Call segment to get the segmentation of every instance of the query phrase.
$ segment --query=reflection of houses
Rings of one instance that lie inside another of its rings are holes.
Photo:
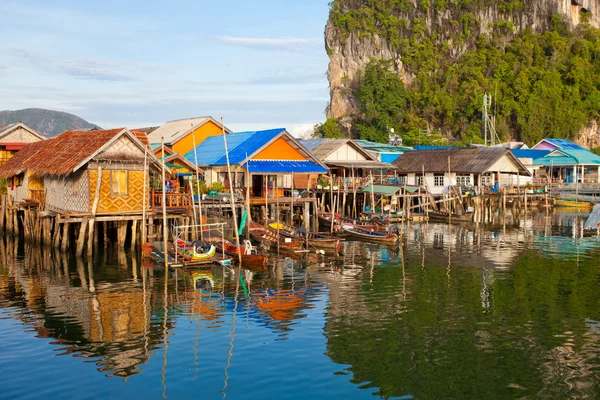
[[[360,146],[354,141],[350,139],[320,139],[301,140],[302,145],[308,149],[313,155],[324,163],[330,169],[332,176],[340,178],[344,178],[344,186],[353,186],[352,180],[356,179],[360,180],[369,176],[369,174],[378,175],[383,171],[395,168],[391,164],[378,161],[374,156]]]
[[[22,123],[17,123],[4,126],[0,126],[0,165],[4,164],[9,159],[17,152],[27,145],[27,144],[46,140],[46,138],[36,131]]]
[[[227,142],[229,153],[229,160],[235,189],[248,189],[253,197],[265,197],[265,192],[271,198],[275,192],[279,196],[283,196],[285,192],[292,188],[292,176],[294,180],[293,188],[307,188],[309,174],[328,172],[327,168],[284,129],[273,129],[261,131],[237,133],[227,135]],[[223,184],[226,188],[230,188],[227,172],[227,159],[225,153],[223,136],[206,138],[196,149],[199,166],[205,171],[205,179],[207,186],[216,182]],[[194,152],[190,151],[184,157],[194,163]]]
[[[141,212],[143,207],[144,179],[148,185],[148,169],[144,170],[144,161],[147,148],[136,136],[126,129],[112,129],[114,130],[68,131],[53,139],[31,144],[27,146],[0,168],[0,176],[12,179],[12,187],[9,192],[17,203],[30,198],[45,203],[46,209],[59,213],[84,214],[96,212],[100,214]],[[151,153],[146,155],[148,164],[158,169],[158,161]],[[95,205],[95,197],[99,195],[99,201]]]
[[[530,178],[531,174],[527,169],[507,148],[497,148],[480,147],[476,148],[462,148],[439,150],[431,150],[407,152],[393,163],[398,169],[398,174],[406,178],[407,185],[426,186],[432,194],[441,194],[447,192],[451,186],[492,186],[497,183],[501,186],[520,184],[525,185],[525,178]]]
[[[167,122],[147,135],[151,144],[160,144],[163,138],[166,146],[170,148],[175,152],[184,155],[194,148],[194,139],[196,145],[200,144],[208,137],[221,135],[224,129],[226,133],[232,133],[229,129],[223,126],[211,116],[206,117],[190,118],[171,121]]]

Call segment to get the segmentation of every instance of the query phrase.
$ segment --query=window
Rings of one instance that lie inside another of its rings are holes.
[[[490,186],[492,182],[492,177],[488,175],[485,175],[481,177],[481,185],[484,186]]]
[[[416,175],[415,178],[415,185],[418,186],[424,186],[424,179],[423,175]]]
[[[111,189],[111,196],[128,196],[128,171],[122,171],[116,170],[118,171],[111,171],[111,183],[110,181]]]
[[[444,186],[444,175],[442,174],[435,174],[434,177],[434,186],[441,187],[439,186]]]
[[[457,175],[456,179],[457,181],[457,185],[461,186],[470,186],[471,184],[471,179],[470,175]]]

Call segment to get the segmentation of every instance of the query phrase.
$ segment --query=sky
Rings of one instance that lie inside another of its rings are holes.
[[[43,0],[0,0],[0,111],[34,107],[70,112],[104,128],[158,126],[169,120],[209,115],[218,118],[222,115],[226,126],[235,131],[283,127],[296,136],[302,135],[316,123],[324,121],[329,92],[326,74],[328,61],[323,36],[328,14],[328,0],[223,0],[119,1]]]

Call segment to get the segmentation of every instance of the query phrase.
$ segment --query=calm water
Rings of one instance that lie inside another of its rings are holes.
[[[224,398],[237,399],[374,398],[418,399],[595,398],[600,396],[600,239],[595,235],[581,237],[580,224],[585,214],[565,213],[546,218],[540,214],[527,221],[480,229],[432,224],[410,226],[402,246],[393,248],[347,241],[344,256],[334,260],[312,255],[299,260],[274,257],[268,272],[232,271],[217,267],[197,275],[196,289],[191,271],[172,271],[167,277],[159,266],[109,251],[91,264],[12,243],[0,244],[0,368],[3,383],[0,398]]]

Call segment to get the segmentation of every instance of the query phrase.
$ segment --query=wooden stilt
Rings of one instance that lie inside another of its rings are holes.
[[[133,220],[132,222],[131,235],[131,249],[134,251],[137,243],[137,228],[138,222],[137,220]]]
[[[79,234],[78,235],[76,247],[76,256],[80,257],[83,253],[83,249],[85,244],[86,233],[88,222],[88,217],[83,217],[82,221],[80,224]]]

